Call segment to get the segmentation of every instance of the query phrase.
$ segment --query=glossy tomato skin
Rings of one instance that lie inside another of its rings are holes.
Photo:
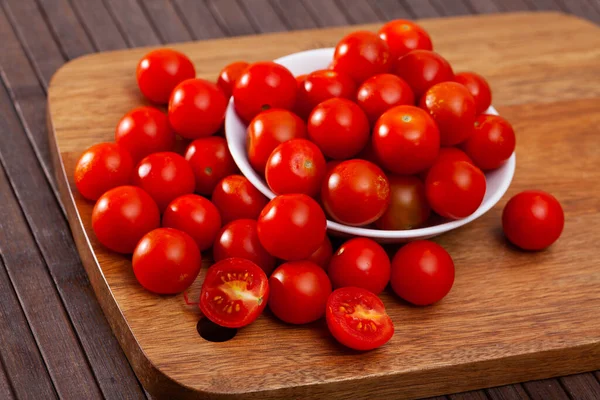
[[[264,309],[269,299],[269,285],[267,277],[261,268],[249,260],[238,258],[227,258],[216,263],[208,269],[207,274],[202,286],[200,298],[200,309],[205,316],[213,322],[219,325],[230,328],[238,328],[248,325],[258,318]]]
[[[385,211],[389,204],[390,198],[389,182],[382,170],[373,163],[363,160],[356,159],[342,162],[333,168],[326,176],[321,189],[321,198],[325,209],[332,218],[341,223],[354,226],[366,225],[378,219]]]
[[[92,227],[99,242],[110,250],[120,253],[127,254],[132,253],[140,239],[147,233],[160,226],[160,215],[158,207],[150,195],[138,187],[130,186],[121,186],[110,190],[102,195],[95,204],[92,214]]]
[[[136,163],[148,155],[157,152],[172,151],[175,144],[175,134],[168,121],[167,115],[161,111],[153,107],[146,106],[133,109],[123,116],[117,125],[115,135],[115,142],[127,149]]]
[[[333,70],[344,73],[351,77],[357,84],[361,84],[365,80],[374,75],[388,72],[392,61],[388,45],[375,33],[367,31],[356,31],[346,35],[337,45],[334,53]]]
[[[133,162],[131,157],[124,147],[114,143],[99,143],[88,148],[80,157],[76,165],[74,175],[75,183],[78,190],[82,196],[89,200],[96,200],[107,191],[113,188],[129,184],[133,170]]]
[[[267,162],[265,173],[266,180],[271,190],[276,194],[297,193],[302,193],[315,198],[320,191],[320,187],[326,171],[326,162],[324,157],[317,145],[305,139],[293,139],[279,145],[272,153]]]
[[[423,28],[411,21],[398,19],[385,23],[378,33],[380,38],[384,40],[388,45],[390,49],[391,57],[393,61],[413,50],[432,50],[433,46],[429,35]]]
[[[224,67],[219,74],[217,82],[217,86],[223,91],[227,98],[231,97],[234,87],[237,81],[241,76],[246,69],[250,64],[246,62],[242,61],[238,61],[229,64]]]
[[[442,82],[431,87],[421,98],[420,103],[420,107],[429,113],[436,123],[440,132],[440,139],[442,146],[452,146],[462,142],[469,138],[472,132],[476,114],[475,101],[467,88],[460,84],[455,82]]]
[[[354,99],[357,87],[355,83],[351,77],[344,73],[332,70],[318,70],[307,75],[300,82],[298,89],[298,96],[296,102],[295,110],[302,118],[307,118],[315,107],[322,102],[331,98],[339,98]]]
[[[476,166],[485,171],[495,169],[499,167],[507,161],[515,150],[516,140],[514,131],[510,123],[500,116],[483,114],[476,118],[471,136],[463,143],[462,147]]]
[[[295,261],[282,264],[274,271],[269,280],[271,295],[269,302],[270,309],[280,320],[292,324],[304,324],[316,321],[325,315],[326,302],[332,290],[330,281],[323,269],[314,263],[307,261]]]
[[[381,218],[375,222],[377,228],[384,230],[404,230],[422,227],[429,218],[431,211],[426,195],[425,186],[421,180],[414,176],[387,175],[390,185],[390,204]]]
[[[506,205],[503,211],[502,218],[503,232],[510,242],[524,250],[542,250],[553,244],[560,236],[564,227],[564,212],[558,200],[550,194],[542,191],[532,190],[522,192],[512,197]]]
[[[195,178],[195,192],[205,195],[210,195],[220,180],[237,172],[237,167],[229,151],[226,140],[220,137],[209,137],[195,140],[189,144],[185,152],[185,158],[192,168]]]
[[[437,163],[430,169],[425,183],[427,198],[432,209],[438,214],[444,217],[452,219],[460,219],[468,216],[475,212],[482,202],[486,191],[486,181],[485,176],[480,169],[472,164],[465,161],[446,162]]]
[[[433,51],[423,50],[414,50],[399,58],[396,62],[393,69],[393,73],[407,82],[411,87],[417,99],[421,97],[429,88],[438,83],[454,80],[454,74],[451,66],[443,57]]]
[[[383,291],[387,285],[390,279],[391,267],[389,257],[383,248],[373,240],[366,238],[354,238],[343,243],[333,256],[327,269],[327,272],[334,288],[349,287],[356,287],[365,289],[377,295]]]
[[[164,211],[168,204],[173,200],[182,195],[193,193],[195,185],[194,176],[192,169],[185,159],[181,156],[172,152],[163,152],[159,153],[154,153],[142,159],[136,168],[133,177],[133,184],[145,190],[155,201],[161,211]]]
[[[315,107],[309,117],[307,126],[309,138],[320,148],[324,155],[334,159],[341,160],[351,158],[360,152],[365,146],[369,139],[370,129],[368,118],[362,109],[355,103],[346,99],[335,98],[324,101]]]
[[[403,79],[391,74],[380,74],[371,77],[362,83],[357,92],[356,99],[358,104],[363,110],[373,125],[381,115],[386,111],[395,106],[402,105],[414,105],[415,98],[411,88]]]
[[[310,261],[318,265],[322,268],[326,270],[333,255],[333,251],[332,244],[330,240],[327,235],[326,235],[324,240],[320,246],[311,256],[306,259],[306,261]]]
[[[353,287],[345,287],[336,290],[328,297],[326,308],[326,319],[329,330],[336,340],[347,347],[357,350],[365,351],[377,348],[388,342],[394,334],[393,322],[386,312],[384,304],[376,295],[365,289]]]
[[[480,114],[486,111],[491,104],[492,99],[491,88],[485,78],[478,74],[473,72],[463,72],[455,75],[455,81],[465,86],[474,98],[476,106],[476,114]]]
[[[170,202],[163,214],[162,221],[162,226],[180,230],[191,236],[196,243],[200,251],[205,251],[211,247],[221,226],[221,218],[218,209],[207,198],[193,194],[188,194],[179,197]]]
[[[194,66],[187,56],[174,50],[168,49],[159,49],[150,52],[143,57],[138,64],[136,72],[138,85],[142,94],[152,102],[160,104],[166,104],[174,88],[184,80],[194,78],[196,74]]]
[[[287,261],[307,259],[319,248],[325,238],[326,226],[326,218],[324,212],[316,201],[304,194],[284,194],[276,197],[267,204],[261,212],[258,219],[258,233],[260,241],[267,251],[274,256]]]
[[[223,93],[216,84],[202,79],[189,79],[181,83],[174,89],[169,101],[168,114],[170,124],[177,133],[183,137],[189,139],[196,139],[213,135],[220,129],[223,124],[227,103],[227,99]]]
[[[268,108],[278,108],[290,110],[294,107],[296,99],[297,88],[297,84],[296,80],[290,71],[283,66],[271,61],[253,63],[246,69],[237,81],[233,91],[234,104],[236,112],[244,121],[249,122],[262,111]]]
[[[374,151],[384,167],[397,174],[408,175],[417,173],[430,167],[434,162],[439,152],[440,146],[440,133],[434,121],[425,111],[413,106],[397,106],[385,112],[378,120],[373,129],[372,143]]]
[[[441,147],[437,157],[434,162],[434,164],[441,162],[464,161],[473,164],[473,161],[465,152],[458,148],[454,147]],[[428,168],[420,173],[419,176],[423,181],[425,181],[430,168]]]
[[[212,194],[212,201],[219,210],[224,224],[237,219],[251,219],[256,220],[262,210],[268,204],[268,199],[250,183],[248,179],[241,175],[231,175],[222,179],[215,188]]]
[[[250,260],[261,268],[268,277],[275,267],[275,258],[266,251],[260,242],[257,230],[257,221],[249,219],[239,219],[228,223],[219,231],[214,242],[213,251],[213,257],[216,262],[233,257]]]
[[[454,283],[455,269],[451,256],[439,245],[430,241],[422,240],[409,243],[399,249],[392,261],[391,285],[394,292],[403,299],[415,305],[423,306],[432,304],[440,300],[448,294]]]
[[[180,293],[191,285],[198,275],[201,265],[201,254],[192,237],[185,233],[176,229],[168,228],[158,228],[144,235],[135,248],[132,261],[133,271],[138,281],[145,289],[158,294],[173,294]]]
[[[247,130],[247,151],[249,161],[253,168],[262,175],[265,171],[265,169],[268,159],[275,148],[282,143],[292,139],[303,138],[307,137],[306,125],[302,119],[290,111],[281,109],[270,109],[259,114],[249,123]]]

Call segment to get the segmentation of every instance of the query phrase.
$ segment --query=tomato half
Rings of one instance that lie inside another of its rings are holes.
[[[451,66],[443,57],[433,51],[423,50],[414,50],[399,58],[396,62],[392,72],[406,81],[411,87],[417,99],[421,97],[431,86],[441,82],[450,81],[454,79],[454,74]]]
[[[480,114],[486,111],[491,104],[492,98],[491,90],[489,85],[485,78],[478,74],[473,72],[463,72],[455,75],[455,81],[465,86],[474,98],[476,106],[476,113]]]
[[[406,20],[399,19],[388,22],[378,31],[379,36],[388,44],[393,62],[402,56],[413,50],[419,49],[424,50],[432,50],[433,46],[430,38],[427,32],[421,27],[413,22]]]
[[[388,230],[402,230],[419,228],[425,224],[431,214],[431,210],[426,195],[425,186],[419,178],[411,176],[388,175],[388,179],[390,184],[390,204],[383,215],[375,223],[379,229]]]
[[[311,73],[304,77],[299,86],[295,110],[302,118],[307,118],[314,108],[320,103],[331,98],[340,98],[353,99],[356,92],[356,85],[350,76],[343,73],[331,70],[319,70]]]
[[[356,96],[357,104],[361,107],[368,117],[372,125],[386,111],[395,106],[402,105],[414,105],[415,101],[414,95],[409,85],[403,79],[391,74],[379,74],[367,79],[359,88]]]
[[[238,171],[237,167],[229,151],[226,140],[221,137],[209,137],[195,140],[189,144],[185,152],[185,158],[190,165],[194,173],[195,179],[195,191],[200,194],[205,195],[210,195],[217,185],[219,181],[228,176],[234,174]]]
[[[194,66],[187,56],[177,51],[170,49],[158,49],[148,53],[139,61],[136,72],[138,86],[143,95],[151,101],[160,104],[166,104],[174,88],[184,80],[194,78],[196,74]]]
[[[256,220],[262,210],[268,204],[268,199],[257,189],[250,182],[247,178],[241,175],[231,175],[224,178],[218,183],[213,192],[211,197],[212,201],[219,210],[223,223],[239,219],[252,219]]]
[[[347,35],[337,44],[334,54],[333,68],[335,71],[342,72],[350,76],[357,84],[361,84],[365,80],[374,75],[388,72],[391,65],[390,51],[388,45],[377,34],[367,31],[356,31]]]
[[[516,143],[516,139],[514,131],[510,123],[500,116],[492,115],[479,115],[475,121],[471,136],[463,143],[462,147],[468,156],[472,159],[474,164],[483,170],[491,170],[499,167],[510,158],[515,149]]]
[[[223,91],[227,98],[231,97],[234,88],[237,81],[241,76],[245,70],[250,64],[246,62],[242,61],[238,61],[229,64],[224,67],[219,74],[217,82],[217,86]]]

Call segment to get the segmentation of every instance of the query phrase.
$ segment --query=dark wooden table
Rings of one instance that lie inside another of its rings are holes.
[[[74,245],[57,192],[51,168],[46,127],[46,91],[53,73],[66,61],[92,52],[247,34],[383,21],[396,18],[425,18],[453,15],[528,10],[554,10],[574,14],[600,24],[600,0],[191,0],[0,0],[0,163],[0,399],[23,398],[47,399],[59,397],[71,399],[116,398],[131,399],[149,397],[137,380],[106,320],[91,288]],[[600,399],[600,371],[452,395],[437,399]],[[71,111],[77,113],[77,103]]]

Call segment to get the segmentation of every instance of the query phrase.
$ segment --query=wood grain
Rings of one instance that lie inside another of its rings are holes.
[[[457,281],[449,297],[434,307],[415,309],[386,294],[382,297],[397,327],[397,333],[386,347],[366,354],[349,353],[334,343],[321,322],[309,327],[292,327],[279,323],[267,314],[226,343],[206,342],[196,334],[197,310],[184,306],[180,296],[158,298],[142,290],[136,283],[127,258],[109,253],[96,242],[89,225],[92,205],[82,200],[71,188],[73,163],[84,148],[98,141],[111,140],[116,122],[125,111],[142,102],[131,73],[145,49],[89,56],[69,63],[54,77],[49,92],[49,121],[57,146],[53,155],[61,193],[75,239],[91,282],[115,332],[142,382],[152,394],[186,397],[212,396],[226,398],[243,395],[249,398],[298,397],[312,399],[335,393],[339,397],[366,398],[380,397],[415,398],[590,370],[600,367],[600,321],[596,316],[600,305],[598,255],[595,247],[600,235],[595,226],[600,223],[597,161],[600,156],[596,128],[600,121],[600,88],[592,83],[600,66],[600,38],[597,27],[581,20],[554,13],[518,14],[422,21],[439,49],[458,69],[474,69],[488,77],[494,90],[494,103],[518,131],[517,174],[509,195],[534,185],[554,193],[565,207],[567,222],[562,239],[545,253],[522,253],[508,245],[499,232],[499,216],[505,199],[484,217],[438,240],[451,252],[457,265]],[[329,46],[355,27],[340,28],[192,43],[174,46],[188,54],[197,65],[200,76],[214,79],[222,65],[235,59],[268,59],[304,49]],[[70,113],[72,104],[79,104],[80,113]],[[254,51],[260,42],[261,53]],[[191,291],[197,293],[198,281]]]

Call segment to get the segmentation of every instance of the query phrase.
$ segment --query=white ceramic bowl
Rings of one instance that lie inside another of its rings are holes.
[[[327,226],[330,233],[346,236],[359,236],[371,238],[379,242],[404,242],[413,240],[430,238],[460,227],[476,219],[492,208],[497,203],[507,190],[512,180],[515,169],[515,154],[513,153],[509,160],[498,169],[486,173],[487,187],[483,202],[473,214],[463,219],[444,222],[433,226],[409,230],[380,230],[349,226],[329,220]],[[246,151],[246,124],[236,115],[232,98],[227,109],[225,121],[225,129],[228,146],[234,160],[241,171],[255,187],[270,199],[276,197],[264,180],[250,165]],[[316,70],[326,69],[333,56],[334,48],[325,48],[296,53],[274,60],[278,63],[286,67],[295,75],[306,74]],[[490,107],[486,112],[492,114],[498,114],[494,108]]]

